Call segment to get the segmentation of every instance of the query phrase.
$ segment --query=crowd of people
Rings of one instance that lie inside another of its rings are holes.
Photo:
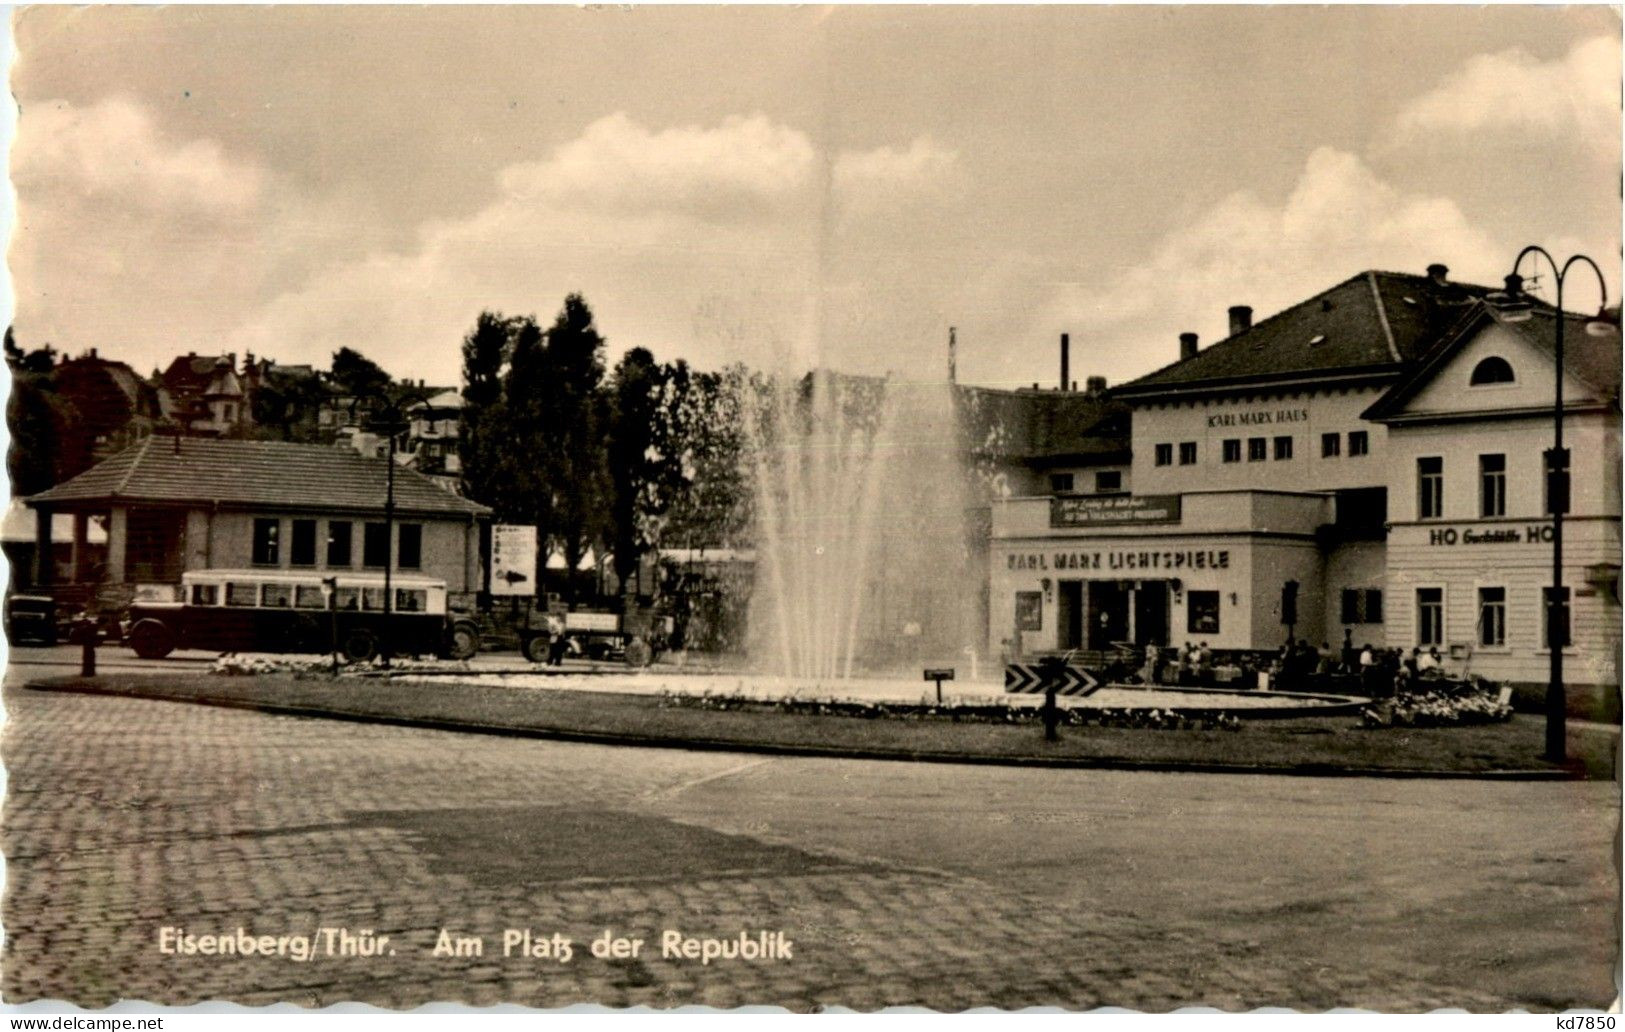
[[[1185,686],[1267,687],[1282,690],[1298,690],[1327,685],[1328,680],[1359,677],[1361,694],[1377,699],[1408,693],[1418,681],[1448,676],[1438,648],[1413,647],[1408,654],[1401,648],[1376,648],[1369,644],[1356,647],[1347,631],[1341,650],[1334,650],[1325,642],[1317,648],[1304,639],[1289,641],[1272,655],[1245,652],[1217,662],[1207,642],[1188,642],[1174,650],[1148,645],[1140,678],[1146,683]]]

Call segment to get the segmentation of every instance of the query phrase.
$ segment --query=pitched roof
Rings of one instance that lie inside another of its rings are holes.
[[[1372,270],[1358,274],[1201,351],[1115,389],[1125,396],[1154,395],[1250,382],[1390,371],[1425,354],[1463,316],[1467,306],[1493,289],[1476,285],[1436,281],[1426,276]]]
[[[1009,390],[969,387],[960,389],[967,402],[974,450],[999,458],[1029,462],[1068,459],[1110,461],[1127,458],[1130,446],[1128,405],[1108,395],[1057,391]]]
[[[381,511],[386,497],[387,460],[366,458],[347,448],[277,442],[227,440],[164,436],[147,438],[73,478],[28,499],[29,504],[111,500],[162,503],[213,501],[235,507]],[[397,467],[395,474],[395,508],[400,513],[465,517],[489,514],[489,508],[452,494],[416,471]]]
[[[1487,303],[1475,303],[1461,321],[1420,361],[1363,413],[1363,418],[1378,420],[1396,415],[1482,327],[1494,320],[1521,336],[1555,363],[1557,318],[1556,310],[1537,306],[1524,321],[1509,321]],[[1609,405],[1619,405],[1622,374],[1622,344],[1619,323],[1598,323],[1594,317],[1568,312],[1563,314],[1564,370],[1594,388]],[[1601,333],[1590,329],[1599,326]]]

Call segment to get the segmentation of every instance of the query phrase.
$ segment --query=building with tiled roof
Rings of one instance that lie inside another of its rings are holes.
[[[1110,392],[1130,412],[1129,459],[1118,498],[1054,488],[993,503],[990,539],[990,639],[1011,654],[1205,643],[1235,653],[1278,649],[1289,635],[1315,644],[1442,648],[1459,668],[1533,684],[1540,661],[1539,537],[1551,532],[1539,496],[1541,450],[1551,442],[1552,394],[1523,386],[1551,380],[1557,315],[1539,301],[1527,322],[1507,326],[1487,304],[1493,288],[1452,282],[1444,265],[1418,275],[1366,270],[1256,323],[1247,305],[1232,306],[1228,336],[1204,349],[1193,333],[1167,343],[1176,360]],[[1573,557],[1599,587],[1576,596],[1575,643],[1590,660],[1572,675],[1584,684],[1617,684],[1620,616],[1617,589],[1619,543],[1619,340],[1617,332],[1572,315],[1565,317],[1566,424],[1584,441],[1595,496],[1586,495],[1589,543]],[[1525,395],[1462,362],[1484,349],[1500,351]],[[1450,550],[1444,540],[1467,541],[1476,547]]]
[[[389,480],[388,462],[332,446],[154,435],[55,487],[25,499],[46,529],[53,514],[72,515],[80,542],[88,520],[105,520],[108,530],[105,568],[97,572],[72,562],[73,581],[128,587],[138,583],[177,583],[183,571],[202,568],[381,569],[388,560],[394,568],[444,578],[453,593],[477,591],[481,585],[480,524],[489,519],[490,509],[451,493],[411,469],[396,468],[393,477],[395,541],[386,541],[384,517]]]

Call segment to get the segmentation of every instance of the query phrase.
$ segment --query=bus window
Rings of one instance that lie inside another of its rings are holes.
[[[191,604],[197,606],[214,606],[219,604],[219,584],[193,584],[192,590]]]
[[[226,605],[237,607],[253,607],[257,604],[258,588],[258,583],[228,582],[226,586]]]
[[[327,609],[327,602],[322,587],[315,585],[302,585],[295,587],[294,607],[302,609]]]
[[[355,587],[340,587],[336,589],[335,608],[339,610],[356,611],[359,607],[359,589]]]
[[[383,611],[385,595],[382,588],[363,587],[363,600],[362,609],[369,611]]]
[[[292,592],[289,584],[268,583],[263,586],[262,605],[266,607],[281,608],[286,608],[290,607]]]
[[[422,612],[426,611],[427,591],[420,589],[395,589],[395,610],[399,612]]]

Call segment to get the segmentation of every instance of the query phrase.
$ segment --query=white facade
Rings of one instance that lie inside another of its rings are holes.
[[[1554,366],[1551,357],[1509,327],[1492,321],[1468,340],[1390,419],[1389,443],[1392,471],[1387,557],[1389,640],[1409,647],[1436,631],[1424,619],[1423,608],[1438,600],[1438,636],[1474,672],[1500,680],[1538,684],[1547,678],[1550,658],[1545,639],[1545,593],[1552,583],[1552,521],[1546,513],[1543,452],[1553,445]],[[1571,505],[1564,521],[1563,581],[1571,604],[1571,645],[1565,652],[1565,680],[1572,684],[1614,685],[1619,683],[1620,431],[1617,413],[1595,387],[1572,375],[1565,377],[1565,446],[1571,451]],[[1472,375],[1486,359],[1499,359],[1511,369],[1512,381],[1473,386]],[[1434,515],[1423,510],[1419,468],[1427,461],[1442,487]],[[1583,338],[1570,347],[1599,346]],[[1619,346],[1617,336],[1601,346]]]

